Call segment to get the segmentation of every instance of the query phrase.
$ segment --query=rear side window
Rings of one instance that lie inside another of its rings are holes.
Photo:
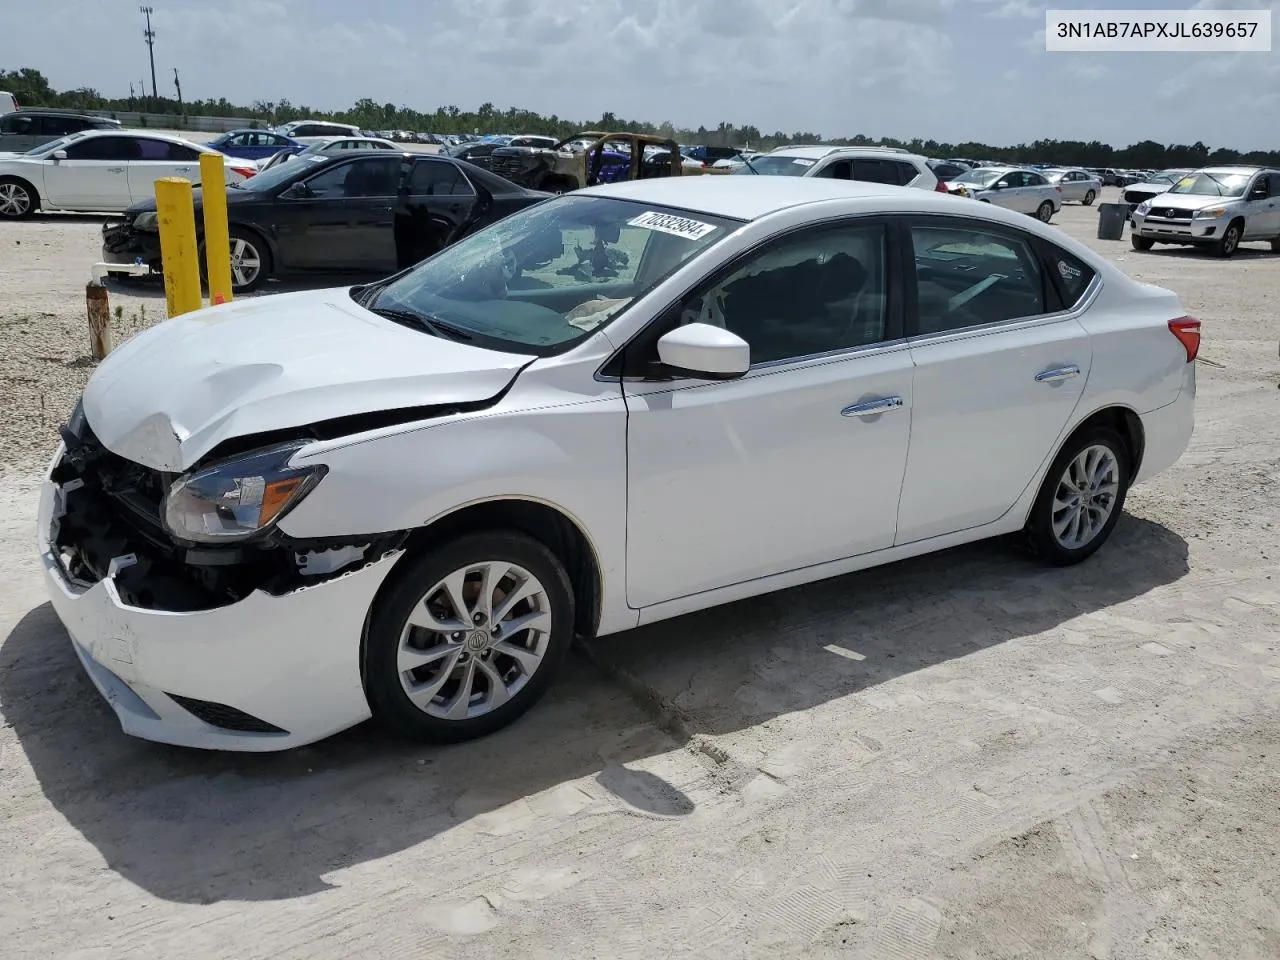
[[[895,162],[876,159],[853,159],[853,179],[859,181],[879,183],[894,185],[902,185]]]
[[[886,161],[886,163],[892,164],[896,169],[898,176],[898,184],[905,186],[910,184],[916,177],[920,175],[920,171],[911,163],[903,161]]]
[[[423,160],[415,161],[410,174],[408,186],[410,194],[416,196],[468,196],[475,193],[457,167],[451,162],[440,160]]]
[[[1084,295],[1096,274],[1094,270],[1078,258],[1045,240],[1042,244],[1042,256],[1046,262],[1048,274],[1057,290],[1066,309],[1070,309],[1076,306]]]

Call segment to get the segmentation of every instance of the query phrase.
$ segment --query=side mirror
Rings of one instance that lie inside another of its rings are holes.
[[[60,149],[55,151],[52,155],[53,160],[58,161],[68,160],[68,152],[64,149]]]
[[[287,197],[300,199],[310,196],[312,192],[308,186],[303,182],[295,182],[284,192]]]
[[[750,367],[750,348],[746,341],[727,330],[704,323],[694,323],[677,327],[659,339],[657,349],[660,362],[672,373],[697,379],[720,380],[736,379],[747,373]]]
[[[1254,189],[1250,194],[1250,199],[1253,200],[1269,199],[1269,191],[1265,186]]]
[[[1000,190],[1005,189],[1009,187],[1008,181],[1001,180],[992,185],[992,189],[996,190]]]

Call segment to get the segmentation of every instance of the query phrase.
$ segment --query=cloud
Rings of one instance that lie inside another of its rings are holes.
[[[1111,76],[1111,70],[1100,63],[1077,59],[1073,59],[1067,63],[1067,71],[1073,78],[1083,81],[1096,81]]]
[[[1046,7],[1031,0],[979,0],[979,2],[999,5],[985,15],[990,18],[1042,18]]]

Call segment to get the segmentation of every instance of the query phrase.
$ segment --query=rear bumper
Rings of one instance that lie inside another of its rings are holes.
[[[1188,447],[1194,430],[1195,417],[1194,412],[1196,389],[1195,362],[1188,363],[1182,390],[1174,401],[1140,416],[1144,433],[1144,448],[1141,466],[1133,482],[1142,482],[1173,466],[1182,456]]]

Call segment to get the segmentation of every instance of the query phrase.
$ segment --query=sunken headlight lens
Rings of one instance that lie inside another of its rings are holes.
[[[324,475],[325,468],[319,465],[294,468],[289,466],[289,459],[306,444],[295,443],[268,449],[244,458],[217,465],[182,477],[171,486],[165,502],[164,517],[166,526],[175,537],[188,541],[210,543],[242,540],[268,529],[311,491]]]

